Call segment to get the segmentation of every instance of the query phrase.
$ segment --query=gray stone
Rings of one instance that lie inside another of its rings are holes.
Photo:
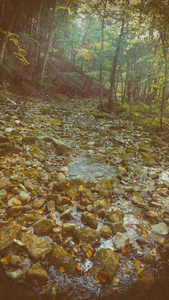
[[[19,236],[21,232],[22,228],[20,225],[17,224],[13,226],[9,226],[0,230],[0,251],[2,251],[6,248],[9,247],[13,242],[15,238],[16,240]]]
[[[65,212],[61,214],[60,218],[63,219],[69,220],[73,217],[72,216],[71,214],[73,210],[70,208],[68,210],[67,208]]]
[[[94,202],[93,206],[95,211],[97,211],[103,208],[105,209],[109,208],[110,202],[106,199],[96,199]]]
[[[0,189],[3,189],[8,186],[12,184],[11,183],[8,178],[3,177],[3,178],[0,179]]]
[[[54,212],[55,210],[55,202],[53,200],[49,200],[51,201],[47,202],[47,208],[48,212]]]
[[[111,222],[121,222],[123,221],[124,213],[118,210],[114,211],[111,211],[106,214],[106,218]]]
[[[89,243],[94,243],[98,241],[100,241],[100,232],[88,227],[80,227],[82,228],[78,228],[74,230],[73,234],[75,238],[79,241],[80,241],[84,242],[88,244]]]
[[[30,233],[28,233],[23,236],[21,240],[24,243],[27,250],[29,254],[33,259],[38,260],[45,257],[46,254],[50,252],[52,248],[48,242],[47,242],[42,238]]]
[[[30,199],[31,201],[31,195],[28,193],[24,191],[22,191],[21,193],[20,191],[19,198],[20,199],[22,203],[26,204],[29,203]]]
[[[167,235],[169,231],[168,228],[168,227],[165,223],[161,222],[162,223],[156,224],[151,226],[151,230],[155,233],[162,235]]]
[[[116,235],[115,240],[115,246],[117,250],[121,250],[121,249],[126,247],[127,246],[129,242],[129,238],[127,234],[126,233],[122,233],[118,232]]]
[[[62,182],[66,181],[66,178],[64,174],[60,172],[60,173],[57,174],[55,178],[57,180],[55,181]]]

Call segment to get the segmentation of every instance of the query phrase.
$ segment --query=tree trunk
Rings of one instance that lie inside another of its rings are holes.
[[[18,11],[20,2],[22,0],[16,0],[15,5],[11,14],[9,22],[7,28],[5,30],[9,32],[11,32],[11,30],[15,21]],[[6,48],[8,40],[9,37],[7,33],[3,36],[1,43],[0,50],[0,67],[4,59],[5,53]]]
[[[118,43],[115,53],[112,65],[111,74],[110,83],[110,87],[108,99],[107,108],[111,110],[112,110],[113,106],[113,100],[112,95],[115,84],[115,79],[117,64],[117,62],[120,50],[121,42],[122,37],[124,32],[124,16],[122,19],[121,31],[119,36]]]

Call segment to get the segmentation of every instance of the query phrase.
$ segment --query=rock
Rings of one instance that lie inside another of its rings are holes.
[[[81,197],[80,202],[81,205],[86,207],[87,206],[88,206],[90,202],[88,198],[86,197]]]
[[[84,242],[88,244],[89,243],[94,243],[98,241],[100,241],[100,232],[88,227],[80,227],[82,228],[78,228],[74,230],[73,234],[75,238],[79,241],[80,241]]]
[[[113,222],[115,223],[107,222],[105,220],[104,224],[109,226],[111,229],[113,234],[116,234],[118,232],[126,232],[125,225],[121,222]]]
[[[163,180],[163,183],[165,187],[169,188],[169,181],[165,180]]]
[[[155,233],[162,235],[167,235],[169,231],[168,228],[168,227],[165,223],[161,222],[162,223],[156,224],[151,226],[151,230]]]
[[[22,265],[22,260],[20,256],[16,255],[11,255],[10,259],[10,263],[12,266],[17,267]]]
[[[106,218],[111,222],[121,222],[123,221],[124,213],[118,210],[114,211],[111,211],[106,214]]]
[[[122,233],[118,232],[116,235],[114,245],[115,243],[115,246],[117,250],[121,250],[121,249],[126,247],[127,246],[129,242],[129,238],[127,234],[126,233]]]
[[[52,248],[48,242],[47,242],[42,238],[30,233],[28,233],[24,235],[20,241],[24,243],[27,250],[29,254],[33,259],[38,260],[42,258],[48,253],[50,252]]]
[[[55,192],[61,193],[59,192],[64,192],[69,196],[72,198],[75,198],[78,190],[80,186],[81,187],[84,187],[84,182],[82,180],[78,179],[70,179],[68,183],[62,182],[54,183],[52,191],[52,192],[56,193]]]
[[[42,208],[45,202],[45,200],[43,199],[35,199],[32,205],[32,206],[34,209],[38,209]]]
[[[9,186],[10,184],[11,186],[11,183],[8,178],[2,177],[0,180],[0,189],[4,189],[4,188]]]
[[[20,191],[19,197],[20,201],[25,204],[29,203],[29,202],[31,199],[31,195],[28,193],[24,191],[22,191],[21,193]]]
[[[71,274],[75,272],[76,268],[76,264],[73,258],[70,254],[65,252],[60,246],[54,246],[51,253],[50,258],[50,262],[54,265],[59,268],[62,267],[65,269],[66,273]]]
[[[53,200],[49,200],[51,201],[47,202],[47,210],[50,212],[54,212],[55,210],[55,202]]]
[[[21,224],[23,224],[23,222],[30,223],[34,223],[40,219],[40,216],[32,213],[28,214],[27,214],[19,219],[18,218],[18,223]]]
[[[152,150],[146,143],[142,142],[138,144],[139,150],[139,151],[152,152]]]
[[[106,199],[96,199],[94,202],[93,206],[95,211],[98,211],[103,208],[106,209],[108,209],[110,205],[110,201],[109,201]]]
[[[149,156],[148,156],[144,158],[143,159],[143,164],[144,164],[149,167],[153,167],[158,165],[158,163],[153,157]]]
[[[54,226],[54,224],[53,220],[49,219],[41,218],[41,219],[34,223],[33,226],[35,234],[47,235],[48,234],[51,232]]]
[[[24,183],[25,187],[29,192],[34,191],[36,190],[36,186],[34,184],[32,180],[25,180]]]
[[[107,179],[102,179],[98,181],[95,187],[95,191],[99,193],[99,194],[107,197],[109,196],[109,192],[113,189],[112,188],[111,180]]]
[[[63,235],[64,234],[69,233],[74,231],[76,227],[76,225],[72,223],[67,224],[66,222],[64,225],[63,223],[62,230]]]
[[[117,168],[118,176],[122,177],[126,175],[127,175],[127,171],[124,167],[118,166]]]
[[[106,225],[105,225],[100,229],[101,237],[105,238],[109,238],[112,234],[112,231],[110,227]]]
[[[10,178],[11,183],[14,184],[18,184],[22,182],[22,177],[17,175],[12,175]]]
[[[60,173],[57,174],[55,178],[57,182],[65,182],[66,180],[66,178],[64,174],[60,172]]]
[[[97,275],[99,275],[99,272],[102,271],[106,272],[106,281],[112,281],[114,276],[115,276],[117,271],[119,267],[119,262],[117,254],[113,251],[109,249],[100,249],[96,254],[93,260],[93,267],[88,271],[91,273]]]
[[[147,290],[148,290],[152,289],[156,282],[156,281],[155,277],[149,276],[150,277],[141,278],[137,280],[136,285],[137,286],[142,289]]]
[[[9,208],[7,211],[7,215],[10,217],[15,217],[19,216],[22,212],[23,210],[23,206],[19,205],[18,206],[14,206]]]
[[[24,274],[24,270],[20,269],[16,269],[18,270],[6,270],[5,273],[6,276],[13,280],[17,280],[23,276]]]
[[[148,254],[147,255],[142,258],[144,259],[142,259],[144,263],[153,264],[155,263],[156,259],[156,257]]]
[[[16,240],[19,236],[21,232],[22,228],[20,225],[17,224],[13,226],[9,226],[5,228],[2,228],[0,231],[0,251],[2,251],[6,248],[9,247],[13,242],[15,238]]]
[[[145,203],[141,195],[140,194],[135,192],[132,199],[133,204],[138,205],[136,206],[141,206],[141,207],[145,206]]]
[[[55,147],[60,153],[61,154],[67,154],[72,152],[74,150],[65,143],[61,140],[53,138],[51,138],[52,142]]]
[[[12,207],[16,205],[21,205],[22,204],[20,200],[18,198],[14,197],[13,197],[7,201],[9,202],[7,203],[9,207]]]
[[[54,201],[56,205],[61,205],[62,203],[62,196],[59,194],[50,194],[49,196],[49,200],[53,200]]]
[[[32,282],[37,281],[38,283],[42,283],[47,281],[48,279],[48,274],[45,268],[41,266],[40,266],[37,264],[33,264],[29,269],[27,273],[26,274],[26,278],[28,281],[34,283]]]
[[[90,227],[94,229],[97,229],[98,223],[97,219],[95,217],[92,213],[85,211],[87,212],[83,212],[81,216],[81,221],[88,225]]]
[[[70,220],[72,217],[71,213],[72,213],[73,210],[70,208],[68,209],[63,213],[60,215],[60,219]]]
[[[0,189],[0,201],[2,201],[6,199],[7,195],[7,194],[6,190],[2,189],[1,191]]]

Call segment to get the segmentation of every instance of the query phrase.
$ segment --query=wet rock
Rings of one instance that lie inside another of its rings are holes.
[[[80,202],[81,205],[84,206],[88,206],[90,202],[88,198],[86,197],[81,197]]]
[[[95,187],[95,191],[99,193],[99,194],[107,197],[109,196],[109,192],[113,189],[112,188],[111,180],[106,179],[102,179],[98,181]]]
[[[21,176],[14,175],[13,174],[10,178],[11,183],[13,184],[17,184],[18,182],[18,184],[22,182],[22,180],[23,180]]]
[[[100,240],[100,232],[88,227],[80,227],[82,228],[78,228],[74,230],[73,234],[75,238],[79,241],[80,241],[84,242],[88,244],[89,243],[94,243]]]
[[[74,150],[65,143],[61,140],[53,138],[51,138],[52,142],[55,147],[60,153],[61,154],[65,154],[70,153]]]
[[[0,189],[3,189],[8,186],[12,184],[11,183],[8,178],[3,177],[3,178],[0,179]]]
[[[168,180],[164,180],[163,183],[165,187],[169,188],[169,181]]]
[[[161,222],[161,223],[153,225],[151,227],[152,232],[156,233],[157,234],[163,235],[167,235],[169,231],[168,227],[165,223]]]
[[[143,159],[143,164],[144,164],[149,167],[153,167],[158,165],[158,162],[152,157],[148,156],[144,158]]]
[[[49,200],[53,200],[54,201],[56,205],[61,205],[62,203],[62,198],[61,194],[50,194],[49,196]]]
[[[66,252],[59,246],[54,246],[51,253],[50,258],[50,262],[54,265],[59,268],[62,267],[65,269],[66,273],[71,274],[75,272],[76,268],[76,264],[73,258],[70,254]]]
[[[70,179],[68,183],[62,182],[54,183],[52,191],[53,193],[58,192],[58,193],[63,192],[64,192],[69,196],[73,198],[75,198],[75,197],[80,186],[82,187],[84,186],[84,182],[82,180],[78,179]]]
[[[126,247],[127,246],[129,242],[129,238],[127,234],[126,233],[122,233],[118,232],[116,235],[115,240],[115,246],[117,250],[121,250],[121,249]]]
[[[51,232],[54,226],[54,224],[53,220],[49,219],[41,218],[41,219],[34,223],[33,226],[35,234],[47,235],[48,234]]]
[[[135,192],[132,199],[133,204],[138,205],[136,206],[141,206],[141,207],[145,206],[145,203],[141,195],[140,194]]]
[[[55,210],[55,202],[53,200],[49,200],[51,201],[47,202],[47,210],[50,212],[54,212]]]
[[[142,289],[147,290],[148,290],[152,289],[156,282],[156,281],[155,277],[149,276],[150,277],[141,278],[137,280],[136,285],[137,286]]]
[[[3,190],[0,190],[0,201],[2,201],[6,199],[7,195],[7,193],[5,189],[1,189]]]
[[[102,271],[106,272],[106,277],[107,281],[112,281],[114,276],[115,276],[117,271],[119,267],[119,262],[117,254],[113,251],[109,249],[100,249],[96,254],[93,260],[93,266],[90,270],[89,272],[96,275],[99,275],[99,272]]]
[[[14,281],[14,280],[18,280],[20,278],[24,275],[24,270],[20,269],[16,269],[18,270],[6,270],[5,272],[6,276],[10,278],[10,279]]]
[[[142,258],[144,259],[142,259],[144,263],[153,264],[154,264],[155,260],[156,262],[156,257],[148,254],[147,255]]]
[[[111,229],[113,234],[116,234],[118,232],[123,232],[121,233],[126,232],[126,230],[125,225],[121,222],[113,222],[115,223],[107,222],[105,220],[104,224],[106,225],[107,224]]]
[[[118,188],[120,184],[120,180],[116,177],[114,175],[111,179],[112,187],[114,189]]]
[[[66,209],[66,211],[60,215],[61,220],[62,219],[69,220],[73,217],[72,216],[71,214],[73,210],[70,208],[68,209]]]
[[[10,217],[16,217],[20,215],[23,211],[23,206],[19,205],[18,206],[14,206],[9,208],[7,211],[7,215]]]
[[[52,248],[48,242],[47,242],[42,238],[30,233],[28,233],[23,236],[21,240],[24,243],[27,250],[29,254],[33,259],[38,260],[44,257],[45,257],[46,254],[50,252]]]
[[[7,201],[9,202],[7,203],[9,207],[13,207],[15,205],[21,205],[22,204],[20,200],[18,198],[14,197],[13,197]]]
[[[105,225],[100,229],[101,237],[105,238],[109,238],[112,234],[112,231],[110,227],[106,225]]]
[[[30,223],[34,223],[41,218],[40,217],[40,216],[33,213],[29,213],[31,214],[28,214],[24,216],[19,219],[18,218],[18,223],[21,224],[25,223],[23,222]]]
[[[34,200],[32,205],[33,209],[38,209],[42,208],[45,202],[45,200],[43,199],[36,199]]]
[[[152,152],[152,150],[146,143],[142,142],[138,144],[139,150],[139,151]]]
[[[88,212],[93,212],[93,206],[91,204],[86,207],[86,208]]]
[[[34,184],[32,180],[25,180],[24,183],[25,187],[29,192],[34,191],[36,190],[36,186]]]
[[[106,199],[96,199],[94,202],[93,206],[95,211],[100,211],[98,210],[105,208],[103,209],[108,209],[110,204],[110,203],[111,202]]]
[[[123,221],[124,213],[119,210],[115,210],[117,211],[112,211],[107,213],[106,216],[106,218],[109,220],[107,221],[114,222],[121,222]]]
[[[12,255],[10,258],[10,264],[13,266],[17,267],[22,265],[22,260],[20,256],[16,255]]]
[[[94,229],[97,229],[98,223],[97,219],[95,217],[92,213],[85,211],[87,212],[83,212],[81,216],[81,221],[88,225],[90,227]]]
[[[67,233],[71,233],[75,230],[76,226],[75,224],[71,223],[66,223],[64,224],[63,224],[62,228],[62,232],[63,234]]]
[[[57,174],[55,178],[57,180],[55,181],[62,182],[66,181],[66,178],[64,174],[60,172],[60,173]]]
[[[42,283],[47,281],[48,279],[48,274],[45,268],[41,266],[40,266],[37,264],[33,264],[29,269],[26,274],[26,278],[28,281],[33,283],[35,281],[39,283]]]
[[[2,251],[6,248],[9,247],[13,242],[15,238],[16,240],[19,236],[21,232],[22,228],[20,225],[17,224],[13,226],[9,226],[0,230],[0,251]]]
[[[20,192],[19,196],[19,200],[23,203],[25,204],[29,203],[29,202],[31,199],[31,195],[28,193],[24,191]]]
[[[117,168],[118,176],[122,177],[126,175],[127,175],[127,171],[124,167],[118,166]]]

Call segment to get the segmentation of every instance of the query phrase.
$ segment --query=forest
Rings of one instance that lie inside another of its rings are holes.
[[[169,0],[28,0],[0,0],[0,300],[143,300],[168,300],[169,290],[169,138],[169,43]]]

